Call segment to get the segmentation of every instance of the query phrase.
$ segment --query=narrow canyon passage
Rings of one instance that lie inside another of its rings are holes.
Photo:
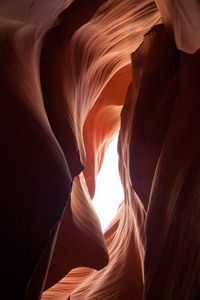
[[[200,61],[200,4],[198,0],[44,0],[0,0],[0,130],[1,136],[0,159],[0,220],[1,294],[4,299],[31,300],[200,300],[200,228],[199,224],[200,214],[200,87],[199,83]],[[98,191],[104,191],[101,181],[111,189],[98,196]],[[114,186],[113,181],[119,169],[120,178]],[[110,165],[105,169],[103,157]],[[108,219],[110,208],[115,209]],[[114,147],[109,145],[114,139]],[[111,169],[110,162],[115,169]]]

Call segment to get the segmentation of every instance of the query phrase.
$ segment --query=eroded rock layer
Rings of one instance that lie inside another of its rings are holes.
[[[100,0],[10,1],[2,0],[0,4],[0,60],[1,68],[0,81],[1,181],[0,186],[1,216],[1,292],[6,294],[6,299],[49,300],[133,300],[178,299],[195,300],[200,298],[199,215],[200,139],[199,135],[200,105],[200,87],[198,82],[200,66],[200,6],[198,1],[126,0]],[[116,216],[104,233],[91,203],[95,190],[96,179],[107,147],[117,132],[119,132],[118,150],[119,156],[119,170],[125,196]]]

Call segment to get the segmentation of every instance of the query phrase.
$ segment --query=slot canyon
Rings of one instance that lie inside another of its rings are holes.
[[[200,300],[200,82],[200,0],[0,0],[0,116],[1,148],[0,169],[1,232],[0,252],[1,256],[1,299],[11,300]],[[113,138],[119,132],[117,148],[119,156],[118,166],[125,197],[118,208],[116,215],[104,232],[91,202],[95,193],[97,175],[101,168],[105,152]]]

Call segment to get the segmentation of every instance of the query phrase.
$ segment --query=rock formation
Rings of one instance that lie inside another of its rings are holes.
[[[199,81],[200,59],[200,5],[198,0],[155,0],[78,0],[14,1],[1,0],[0,5],[0,60],[1,66],[0,95],[1,165],[0,169],[1,217],[1,292],[5,299],[46,300],[183,300],[200,300],[200,256],[199,252],[200,238],[199,220],[200,138],[199,128],[200,112],[200,88]],[[119,158],[119,170],[125,196],[116,216],[104,233],[91,203],[95,190],[96,178],[101,166],[106,148],[117,132],[119,132],[118,148]]]

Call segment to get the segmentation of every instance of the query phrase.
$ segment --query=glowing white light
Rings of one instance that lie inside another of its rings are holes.
[[[117,134],[108,147],[105,154],[103,163],[100,171],[97,177],[96,188],[94,199],[92,201],[95,210],[101,222],[102,230],[106,228],[115,216],[120,203],[124,200],[124,194],[121,182],[119,175],[118,166],[118,157],[117,146],[118,136]]]

